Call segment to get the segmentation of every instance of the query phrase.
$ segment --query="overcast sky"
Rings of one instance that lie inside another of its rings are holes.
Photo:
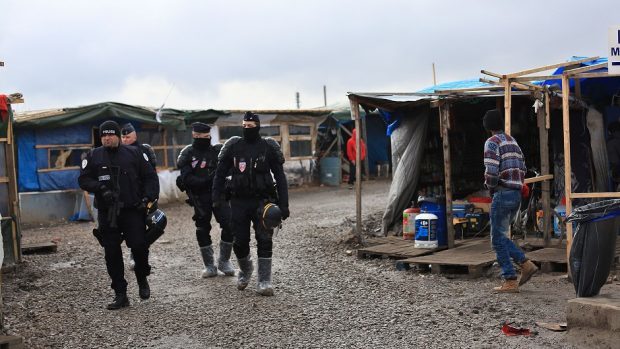
[[[0,70],[0,93],[22,92],[27,103],[14,106],[17,111],[75,106],[110,101],[159,107],[171,90],[165,106],[178,108],[251,109],[296,109],[295,93],[300,92],[302,109],[323,106],[323,85],[327,86],[327,104],[347,102],[346,92],[410,92],[432,85],[432,62],[436,65],[438,82],[480,77],[480,69],[506,73],[564,61],[573,55],[606,56],[608,27],[620,24],[620,0],[568,1],[493,0],[477,1],[449,0],[440,1],[292,0],[273,1],[149,0],[66,1],[2,0],[0,26],[0,60],[6,63]]]

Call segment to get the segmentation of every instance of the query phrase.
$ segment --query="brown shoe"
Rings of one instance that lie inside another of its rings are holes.
[[[538,267],[532,262],[530,260],[526,260],[525,262],[521,264],[521,275],[519,281],[519,287],[529,281],[534,274],[538,271]]]
[[[492,290],[497,293],[519,293],[518,285],[518,281],[517,279],[514,279],[510,280],[504,280],[501,286],[492,288],[494,289]]]

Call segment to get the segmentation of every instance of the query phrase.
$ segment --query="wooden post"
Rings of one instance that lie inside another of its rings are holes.
[[[338,148],[338,156],[339,160],[340,172],[339,170],[340,176],[338,183],[341,184],[342,182],[342,160],[343,156],[342,147],[342,135],[340,125],[338,121],[336,119],[336,133]]]
[[[540,149],[541,175],[549,175],[549,166],[548,133],[546,126],[547,115],[546,114],[547,107],[538,109],[537,118],[539,135]],[[552,214],[550,204],[550,182],[545,180],[541,182],[541,188],[542,192],[541,194],[543,209],[543,230],[544,246],[549,248],[550,242],[550,236],[549,231]],[[539,92],[538,94],[545,104],[549,104],[549,99],[544,99],[545,94]]]
[[[454,246],[455,233],[453,224],[452,213],[452,203],[451,180],[451,168],[450,145],[449,135],[448,131],[450,127],[449,123],[450,121],[450,103],[444,100],[445,101],[440,101],[439,109],[440,127],[440,131],[442,138],[443,149],[444,167],[445,201],[446,200],[446,219],[448,248],[453,248]]]
[[[21,219],[19,207],[19,197],[17,183],[15,153],[15,149],[13,125],[13,121],[11,117],[9,117],[7,123],[7,141],[5,151],[7,175],[9,178],[8,188],[9,192],[9,204],[10,214],[13,219],[12,222],[12,228],[13,250],[16,263],[21,262]]]
[[[511,84],[510,79],[505,79],[504,81],[505,89],[504,94],[505,126],[505,133],[509,135],[510,135],[511,131]]]
[[[562,99],[563,121],[563,133],[564,155],[564,170],[565,198],[566,202],[565,207],[567,216],[572,212],[572,200],[571,161],[570,136],[570,120],[569,97],[570,93],[569,76],[566,74],[562,74]],[[569,261],[571,245],[572,245],[573,233],[572,224],[568,223],[567,222],[566,227],[567,249],[566,253],[567,261]],[[570,276],[570,263],[567,263],[568,273]]]
[[[354,118],[356,130],[357,128],[355,143],[356,141],[356,164],[355,168],[356,172],[356,179],[355,183],[356,189],[356,233],[359,241],[362,245],[364,243],[364,239],[362,231],[362,218],[361,195],[361,166],[359,166],[360,161],[361,157],[360,140],[361,136],[359,132],[360,128],[359,103],[351,98],[350,101],[351,113],[353,120]]]

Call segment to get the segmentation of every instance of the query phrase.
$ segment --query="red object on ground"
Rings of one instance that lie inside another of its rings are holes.
[[[528,336],[532,335],[530,330],[526,328],[516,327],[511,326],[509,322],[506,321],[503,325],[502,327],[502,331],[505,335],[510,336],[514,336],[521,335]]]

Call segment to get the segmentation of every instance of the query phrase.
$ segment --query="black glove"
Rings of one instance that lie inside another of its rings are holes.
[[[109,205],[110,204],[114,203],[115,197],[114,198],[114,193],[110,190],[106,188],[101,192],[101,196],[104,202]]]
[[[287,207],[280,207],[280,208],[282,215],[282,219],[283,221],[287,219],[290,215],[289,208]]]
[[[142,198],[140,202],[136,205],[136,207],[138,210],[147,212],[147,208],[149,203],[149,199],[145,197],[146,198]]]

